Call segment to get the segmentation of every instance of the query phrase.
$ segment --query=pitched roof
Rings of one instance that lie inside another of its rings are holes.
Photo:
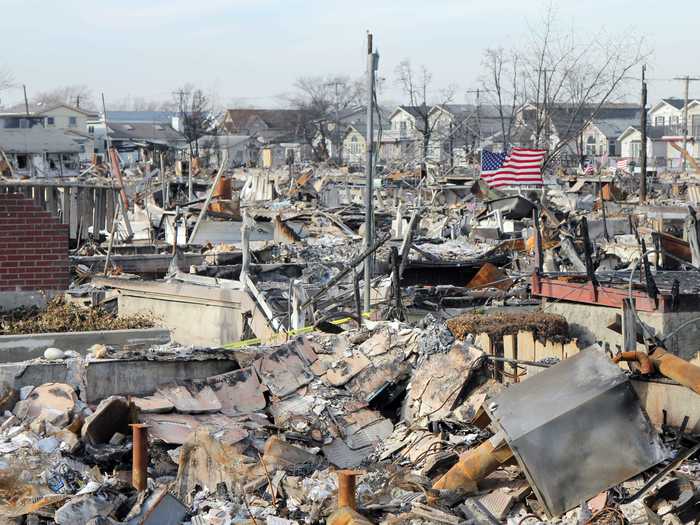
[[[286,129],[297,124],[301,116],[301,111],[293,109],[228,109],[226,112],[225,126],[230,130],[247,129],[257,119],[261,120],[271,129]]]
[[[81,139],[76,136],[59,129],[48,129],[41,127],[27,128],[0,129],[0,148],[7,153],[66,153],[79,152]]]
[[[666,98],[662,99],[662,103],[663,102],[674,107],[675,108],[680,110],[684,107],[685,103],[684,99],[673,97],[669,97],[671,98]]]
[[[186,141],[185,137],[169,125],[157,122],[153,123],[135,122],[117,122],[109,121],[109,136],[114,140],[128,140],[156,142],[171,142]]]
[[[109,124],[122,122],[123,123],[157,123],[170,124],[173,117],[177,117],[180,113],[172,111],[107,111],[107,119]]]

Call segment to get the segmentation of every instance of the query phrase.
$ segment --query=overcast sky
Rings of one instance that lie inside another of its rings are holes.
[[[30,93],[70,84],[86,84],[97,94],[103,91],[108,102],[130,96],[169,100],[177,87],[189,81],[218,96],[222,104],[278,105],[278,96],[289,90],[296,77],[303,75],[347,74],[356,77],[364,74],[366,29],[372,31],[381,56],[379,75],[387,79],[385,97],[399,101],[400,95],[394,81],[395,66],[407,57],[416,65],[427,65],[437,86],[457,85],[460,94],[456,102],[465,102],[467,90],[477,87],[483,50],[488,47],[509,46],[522,40],[528,29],[526,23],[535,24],[545,5],[542,0],[67,0],[0,0],[3,21],[0,65],[10,69],[18,83],[25,83]],[[699,40],[695,0],[676,0],[668,10],[650,0],[562,0],[554,2],[562,23],[576,27],[578,33],[592,33],[605,26],[612,31],[634,31],[643,33],[653,54],[649,61],[650,97],[682,96],[680,83],[668,79],[683,74],[700,75],[697,51]],[[22,88],[2,94],[4,104],[20,100]],[[700,96],[700,81],[690,94]]]

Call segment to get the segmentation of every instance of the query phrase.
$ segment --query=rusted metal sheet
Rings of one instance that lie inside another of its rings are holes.
[[[579,283],[543,277],[533,274],[531,281],[532,295],[553,299],[612,307],[617,308],[622,308],[623,300],[629,296],[628,288],[617,288],[601,286],[594,287],[590,282]],[[637,311],[652,312],[666,312],[670,310],[670,296],[658,295],[658,307],[653,299],[649,297],[643,292],[632,290],[632,296],[635,301],[635,307]]]

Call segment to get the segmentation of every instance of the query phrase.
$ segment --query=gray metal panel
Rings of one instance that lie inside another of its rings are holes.
[[[658,437],[640,407],[638,399],[624,373],[603,354],[595,350],[586,350],[522,383],[514,385],[492,400],[496,406],[493,412],[494,421],[504,430],[507,440],[533,489],[551,517],[559,515],[613,485],[632,477],[665,459],[666,454]]]

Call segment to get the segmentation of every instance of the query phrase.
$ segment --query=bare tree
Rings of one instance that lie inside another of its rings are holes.
[[[199,156],[199,147],[198,140],[204,136],[211,133],[218,120],[218,116],[214,111],[209,99],[202,90],[197,88],[190,84],[187,84],[175,92],[175,98],[182,121],[183,134],[187,139],[189,146],[191,156]]]
[[[14,86],[15,85],[15,81],[13,76],[9,69],[0,66],[0,92],[1,92]]]
[[[300,77],[294,84],[295,92],[285,97],[289,105],[298,112],[298,130],[303,138],[304,142],[310,146],[315,160],[324,160],[328,159],[327,143],[332,142],[335,151],[340,153],[342,137],[342,129],[338,117],[350,109],[358,107],[361,103],[365,88],[360,80],[353,80],[346,76],[338,76],[320,77]],[[338,153],[335,158],[340,162],[340,157]]]
[[[416,130],[421,137],[422,147],[422,161],[424,162],[428,155],[431,138],[439,120],[431,118],[431,109],[435,106],[443,106],[453,101],[455,90],[453,86],[433,94],[432,75],[424,65],[415,71],[410,61],[406,59],[399,64],[396,69],[397,82],[401,87],[408,100],[411,112],[416,120]]]
[[[643,39],[629,33],[614,35],[601,31],[580,39],[574,29],[560,29],[554,9],[550,6],[545,12],[542,20],[531,29],[527,42],[518,52],[486,52],[485,64],[487,71],[485,86],[490,93],[504,93],[504,78],[509,78],[508,84],[515,95],[507,100],[530,101],[533,117],[524,123],[532,130],[534,147],[545,147],[549,152],[546,163],[557,157],[564,149],[576,142],[584,129],[616,95],[623,85],[630,70],[646,58]],[[505,56],[516,57],[505,60]],[[502,99],[497,105],[503,106]],[[516,89],[520,85],[520,92]]]
[[[482,80],[482,89],[486,100],[491,102],[495,107],[499,118],[502,138],[504,144],[509,144],[515,119],[516,108],[525,102],[522,91],[518,88],[519,76],[519,54],[515,51],[508,51],[502,48],[486,49],[482,62],[482,66],[485,70],[485,76]],[[481,111],[478,106],[475,111]]]
[[[35,94],[31,96],[31,103],[40,107],[49,107],[55,105],[64,104],[81,108],[86,107],[92,109],[96,107],[92,91],[85,85],[68,85]]]

